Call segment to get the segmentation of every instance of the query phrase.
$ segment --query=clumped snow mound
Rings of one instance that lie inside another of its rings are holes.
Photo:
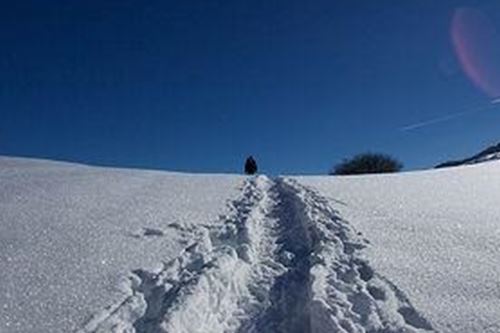
[[[55,333],[77,331],[94,313],[126,296],[129,273],[137,269],[154,270],[157,266],[174,258],[201,233],[219,219],[219,214],[224,213],[227,201],[239,195],[244,178],[236,176],[192,175],[163,172],[100,168],[74,164],[17,158],[0,157],[0,333]],[[148,275],[137,273],[137,288],[147,289]]]
[[[386,297],[385,307],[398,308],[407,322],[417,320],[417,326],[428,327],[420,318],[426,318],[438,332],[500,332],[500,162],[484,164],[447,169],[389,175],[356,176],[352,177],[295,177],[300,184],[316,191],[328,200],[328,205],[336,209],[340,217],[364,235],[370,243],[363,251],[363,258],[369,260],[376,284],[364,286],[375,299]],[[342,262],[350,259],[348,255],[334,263],[343,271]],[[325,269],[322,275],[332,274],[330,269]],[[353,260],[358,261],[357,248]],[[404,292],[405,297],[399,297],[400,291]],[[316,198],[311,202],[321,203]]]

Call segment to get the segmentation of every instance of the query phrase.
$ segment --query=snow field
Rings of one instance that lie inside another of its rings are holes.
[[[298,177],[294,178],[302,185],[319,193],[340,216],[369,240],[370,244],[359,253],[370,262],[371,268],[376,272],[375,276],[384,276],[403,291],[419,314],[427,319],[436,331],[448,333],[489,333],[500,332],[500,204],[500,162],[496,161],[470,166],[396,174],[336,177]]]
[[[348,223],[342,220],[321,196],[289,179],[270,180],[264,176],[247,179],[240,197],[231,203],[229,213],[199,235],[198,240],[185,248],[179,256],[155,271],[136,270],[130,275],[129,294],[125,300],[109,308],[89,322],[82,333],[125,332],[178,332],[182,333],[209,332],[352,332],[433,332],[431,324],[414,308],[404,293],[386,278],[376,273],[366,260],[358,254],[366,245],[366,241],[354,232]]]
[[[338,213],[330,207],[328,201],[315,192],[291,180],[287,180],[288,188],[297,197],[296,202],[300,205],[296,210],[302,214],[301,219],[307,222],[311,241],[310,288],[309,310],[310,314],[310,332],[424,332],[433,331],[432,325],[414,308],[404,293],[385,277],[377,273],[359,252],[365,248],[368,241],[362,238],[360,233],[356,233],[350,224],[341,218]]]
[[[357,333],[500,332],[500,249],[499,200],[500,186],[500,162],[459,168],[385,176],[337,177],[283,177],[272,180],[264,176],[248,177],[178,174],[161,172],[99,168],[62,163],[0,157],[0,216],[0,332],[12,333],[51,332],[105,333],[217,333],[324,333],[328,332]]]
[[[238,196],[244,177],[221,175],[192,175],[164,172],[93,167],[75,164],[18,158],[0,157],[0,333],[64,333],[78,331],[88,319],[102,308],[123,299],[123,287],[116,288],[127,277],[128,273],[139,268],[149,271],[180,253],[193,239],[203,225],[215,221],[220,214],[225,212],[227,200]]]
[[[274,225],[265,218],[270,200],[268,196],[270,181],[265,177],[247,179],[240,197],[230,203],[231,208],[228,214],[221,217],[219,223],[215,223],[201,233],[196,241],[184,249],[178,257],[164,264],[160,270],[154,271],[136,270],[130,275],[129,294],[125,300],[109,308],[89,322],[81,332],[217,332],[236,331],[253,312],[266,305],[259,296],[266,293],[266,288],[272,275],[279,270],[279,267],[266,267],[266,261],[273,251],[275,242],[269,229]]]

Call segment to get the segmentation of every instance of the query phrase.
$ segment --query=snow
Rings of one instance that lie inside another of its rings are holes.
[[[245,319],[255,314],[257,309],[262,308],[265,302],[260,302],[254,297],[256,292],[265,292],[272,280],[271,277],[280,271],[274,267],[267,267],[265,260],[273,253],[275,241],[268,229],[274,225],[263,216],[270,201],[268,194],[270,181],[264,176],[246,182],[241,194],[230,204],[233,209],[223,219],[223,224],[213,226],[182,251],[181,255],[164,264],[160,269],[150,271],[136,270],[132,277],[128,295],[114,307],[108,309],[88,323],[80,332],[108,332],[113,331],[128,332],[136,330],[140,332],[216,332],[235,331],[244,325]],[[270,222],[263,226],[263,221]]]
[[[154,332],[197,333],[225,332],[229,333],[424,332],[500,332],[500,206],[500,162],[421,172],[350,177],[245,177],[233,175],[199,175],[165,172],[106,168],[30,159],[0,157],[0,328],[0,332],[150,333]]]
[[[500,161],[477,165],[438,170],[388,175],[337,177],[300,177],[296,179],[302,184],[318,190],[320,194],[328,198],[329,204],[358,231],[371,242],[363,254],[377,273],[382,274],[406,294],[413,304],[433,325],[439,332],[500,332],[500,199]]]
[[[496,152],[496,153],[487,154],[487,155],[479,157],[473,160],[466,163],[467,164],[474,164],[481,163],[498,160],[500,159],[500,153]]]
[[[307,237],[294,240],[308,244],[309,263],[306,270],[308,277],[306,281],[309,286],[303,308],[308,309],[307,328],[296,332],[430,332],[434,329],[429,321],[416,310],[403,292],[386,277],[376,272],[369,262],[364,259],[361,253],[366,247],[367,240],[362,238],[360,233],[356,232],[348,222],[342,219],[325,198],[307,187],[302,186],[290,180],[285,180],[285,193],[289,193],[296,206],[295,210],[301,214],[298,219],[303,224]]]
[[[216,222],[220,213],[224,213],[226,201],[238,195],[244,177],[220,175],[189,175],[160,172],[102,168],[65,163],[2,157],[0,161],[0,271],[0,332],[69,332],[77,330],[98,310],[113,303],[122,297],[123,291],[117,287],[130,272],[138,268],[147,269],[177,256],[202,226]]]

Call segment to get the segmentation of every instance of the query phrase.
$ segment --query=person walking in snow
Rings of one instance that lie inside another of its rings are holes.
[[[254,156],[249,156],[246,160],[244,168],[245,174],[250,175],[252,175],[256,173],[258,169],[257,164],[253,157]]]

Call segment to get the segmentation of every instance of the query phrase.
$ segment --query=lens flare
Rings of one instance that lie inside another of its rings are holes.
[[[490,97],[495,98],[500,97],[500,39],[494,26],[485,14],[479,10],[471,8],[457,8],[454,13],[451,25],[451,35],[452,41],[456,54],[465,73],[475,85]]]

